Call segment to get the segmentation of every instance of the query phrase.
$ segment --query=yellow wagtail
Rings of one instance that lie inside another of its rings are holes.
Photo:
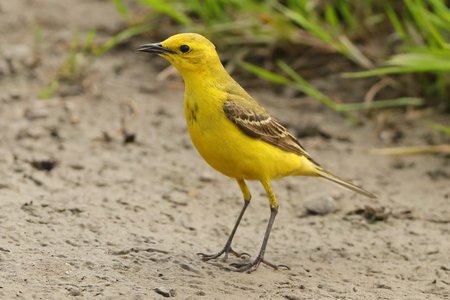
[[[140,46],[138,50],[157,54],[170,62],[181,74],[185,83],[184,112],[191,139],[200,154],[213,168],[227,176],[236,179],[244,197],[244,204],[232,231],[223,249],[215,254],[207,254],[199,253],[205,261],[217,258],[224,254],[226,259],[229,253],[240,257],[244,255],[233,250],[231,246],[232,240],[251,198],[251,193],[244,180],[259,180],[268,195],[271,213],[259,254],[252,263],[232,264],[236,271],[255,271],[262,262],[276,269],[280,267],[264,260],[264,253],[279,205],[270,184],[270,180],[288,176],[318,176],[332,181],[361,194],[373,198],[373,194],[324,170],[318,163],[314,161],[293,135],[288,132],[286,128],[281,125],[238,84],[225,70],[213,45],[207,38],[195,33],[181,33],[173,36],[160,43],[147,44]]]

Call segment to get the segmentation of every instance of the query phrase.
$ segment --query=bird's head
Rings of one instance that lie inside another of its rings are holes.
[[[213,44],[206,38],[200,34],[192,33],[183,33],[174,35],[159,43],[154,43],[141,45],[137,50],[157,54],[167,60],[183,75],[189,72],[195,71],[197,72],[214,66],[218,63],[221,65],[218,55]]]

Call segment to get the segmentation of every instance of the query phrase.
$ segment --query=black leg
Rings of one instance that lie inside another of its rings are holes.
[[[275,195],[273,192],[269,182],[264,180],[265,181],[260,181],[265,189],[269,199],[271,213],[267,226],[263,241],[261,246],[260,251],[257,257],[253,262],[247,263],[235,263],[230,265],[235,268],[237,268],[233,271],[242,272],[246,272],[250,273],[254,271],[258,268],[261,263],[265,264],[277,270],[281,267],[288,269],[290,268],[285,265],[276,265],[265,260],[264,261],[264,256],[267,245],[273,224],[278,211],[279,206]]]
[[[271,208],[271,212],[267,227],[261,247],[260,251],[257,257],[253,262],[247,263],[234,263],[230,265],[236,268],[235,272],[236,271],[241,272],[246,272],[250,273],[254,271],[258,268],[261,263],[265,264],[275,269],[282,267],[289,269],[289,267],[282,265],[276,265],[265,260],[264,259],[265,250],[267,245],[272,227],[276,216],[278,211],[277,207]]]
[[[213,254],[197,253],[200,257],[201,256],[203,261],[209,261],[209,260],[217,258],[224,254],[224,257],[225,261],[228,257],[229,252],[230,253],[238,257],[249,256],[249,254],[245,253],[239,253],[233,250],[231,246],[232,241],[239,225],[244,214],[250,202],[250,200],[246,200],[244,201],[244,205],[242,208],[237,220],[229,237],[223,249],[217,253]]]

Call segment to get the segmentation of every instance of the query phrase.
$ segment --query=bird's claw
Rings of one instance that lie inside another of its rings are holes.
[[[233,263],[229,265],[234,268],[233,271],[238,272],[245,272],[250,273],[256,270],[259,266],[262,263],[267,265],[275,270],[283,269],[290,270],[290,269],[291,268],[286,265],[280,264],[281,265],[276,265],[265,260],[259,257],[257,257],[253,262],[247,263]]]
[[[229,252],[230,253],[239,258],[251,257],[250,256],[249,254],[245,252],[241,252],[241,253],[235,251],[230,247],[225,247],[225,248],[218,252],[219,253],[213,254],[197,253],[202,259],[203,261],[207,261],[218,258],[224,254],[224,260],[227,260],[228,256]]]

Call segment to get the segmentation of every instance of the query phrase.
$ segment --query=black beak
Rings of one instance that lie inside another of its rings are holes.
[[[150,44],[146,44],[139,46],[140,47],[136,50],[150,53],[161,54],[175,54],[176,52],[170,49],[164,47],[159,43],[152,43]]]

